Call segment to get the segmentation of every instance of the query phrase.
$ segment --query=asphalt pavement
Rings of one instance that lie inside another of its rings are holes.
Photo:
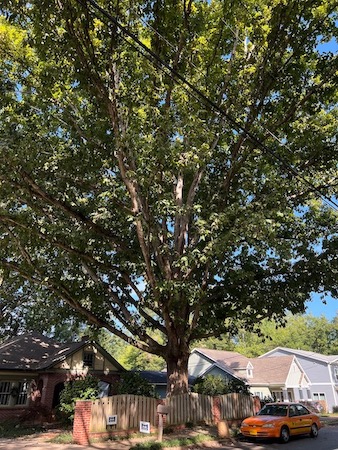
[[[198,449],[215,450],[269,450],[273,449],[288,450],[338,450],[338,418],[323,418],[322,421],[324,426],[320,431],[318,439],[312,439],[307,436],[291,439],[288,444],[280,444],[279,442],[263,441],[252,442],[246,441],[235,441],[228,440],[220,441],[206,441],[202,444],[193,446],[194,450]],[[128,450],[141,440],[139,439],[127,439],[119,441],[115,441],[95,442],[87,446],[82,446],[75,444],[59,444],[51,443],[50,439],[58,433],[40,433],[35,435],[8,439],[4,438],[0,439],[0,449],[3,450],[96,450]],[[176,450],[172,448],[169,450]]]

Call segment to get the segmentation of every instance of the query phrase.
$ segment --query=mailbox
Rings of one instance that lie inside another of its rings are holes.
[[[169,414],[170,410],[169,406],[164,405],[160,404],[157,407],[157,413],[160,414],[165,415]]]

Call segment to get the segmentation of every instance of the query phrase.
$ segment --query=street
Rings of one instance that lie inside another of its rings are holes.
[[[222,447],[225,449],[242,450],[242,449],[249,450],[277,449],[294,450],[338,450],[338,426],[327,426],[320,430],[318,438],[314,439],[310,438],[307,436],[303,436],[291,438],[288,444],[282,444],[278,442],[264,441],[263,440],[256,442],[239,442],[238,445]]]
[[[325,426],[320,430],[318,438],[313,439],[308,436],[295,437],[290,439],[289,443],[283,444],[276,441],[272,441],[262,440],[254,442],[244,441],[239,441],[232,444],[227,442],[220,446],[219,443],[211,442],[206,442],[199,447],[200,449],[219,450],[268,450],[272,449],[287,450],[338,450],[338,425],[334,426]],[[11,439],[0,439],[0,450],[47,450],[85,450],[128,450],[131,446],[135,445],[135,442],[129,441],[110,441],[98,443],[98,442],[88,446],[81,446],[74,444],[58,444],[50,443],[44,436],[40,436]]]

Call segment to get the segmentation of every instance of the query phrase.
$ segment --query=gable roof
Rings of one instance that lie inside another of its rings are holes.
[[[201,348],[197,348],[192,351],[197,352],[206,357],[210,362],[217,363],[218,366],[221,367],[223,366],[226,370],[230,370],[232,372],[239,369],[245,369],[250,359],[236,352]]]
[[[285,384],[287,380],[290,370],[291,366],[294,361],[295,357],[291,355],[287,356],[279,356],[268,358],[261,359],[257,358],[251,359],[254,368],[253,371],[253,377],[248,380],[250,384],[260,384],[262,383],[270,385],[275,384]]]
[[[6,341],[0,345],[0,370],[19,370],[32,371],[45,370],[50,368],[67,357],[91,343],[120,370],[125,370],[113,357],[97,344],[86,339],[79,342],[61,343],[37,333],[27,333],[13,338]]]
[[[292,355],[270,357],[268,358],[249,358],[236,352],[197,348],[192,351],[194,351],[208,358],[211,364],[239,378],[245,379],[250,385],[259,384],[285,384],[292,364],[297,359]],[[243,377],[243,372],[248,366],[253,368],[252,374],[253,376],[249,378]],[[211,368],[207,368],[205,373],[209,372]]]
[[[318,353],[310,351],[301,350],[284,347],[276,347],[276,348],[258,357],[260,358],[269,357],[271,357],[269,356],[277,351],[280,351],[291,354],[300,356],[314,360],[320,361],[329,364],[333,362],[338,361],[338,355],[325,355]]]

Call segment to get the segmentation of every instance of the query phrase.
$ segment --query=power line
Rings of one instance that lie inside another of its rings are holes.
[[[146,52],[146,55],[142,54],[149,59],[151,57],[151,61],[155,60],[158,66],[163,70],[163,68],[167,69],[174,78],[182,83],[185,89],[189,88],[189,92],[196,94],[193,96],[199,100],[203,100],[204,104],[224,117],[234,128],[237,132],[240,131],[253,143],[262,150],[280,163],[287,171],[301,180],[320,196],[327,205],[338,212],[338,202],[336,202],[326,195],[321,192],[316,186],[301,174],[287,161],[277,154],[246,128],[212,100],[190,82],[168,63],[161,58],[152,50],[148,47],[133,33],[129,29],[123,25],[111,14],[99,5],[93,0],[84,0],[88,3],[110,21],[126,35],[130,37],[136,44]],[[81,4],[82,0],[76,0]],[[130,45],[134,45],[127,41]]]

